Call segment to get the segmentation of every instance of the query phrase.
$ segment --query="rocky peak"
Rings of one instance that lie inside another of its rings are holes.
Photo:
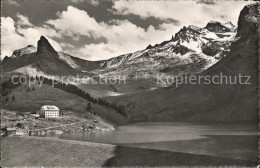
[[[174,38],[172,38],[172,41],[180,41],[178,42],[189,41],[191,39],[196,40],[194,41],[198,40],[196,38],[201,32],[200,33],[201,29],[199,27],[193,26],[192,25],[187,27],[185,25],[180,31],[175,34]]]
[[[146,47],[146,49],[150,49],[154,47],[150,44]]]
[[[173,41],[177,41],[181,39],[186,39],[187,35],[187,29],[185,25],[180,31],[176,33]]]
[[[32,45],[27,45],[29,46],[19,49],[15,50],[12,55],[11,57],[19,57],[25,54],[30,54],[36,52],[36,47],[35,47]]]
[[[57,54],[57,53],[53,47],[51,45],[47,39],[43,36],[41,36],[39,42],[38,40],[37,50],[37,54],[46,53],[53,53]]]
[[[240,15],[238,21],[237,35],[236,36],[240,38],[239,41],[244,41],[247,39],[254,39],[259,37],[254,35],[257,33],[258,23],[259,12],[260,4],[258,3],[253,3],[255,4],[248,5],[244,7],[240,13]]]
[[[215,21],[211,21],[206,25],[205,29],[206,29],[212,32],[219,33],[230,32],[231,30],[225,26],[220,23],[220,22]]]

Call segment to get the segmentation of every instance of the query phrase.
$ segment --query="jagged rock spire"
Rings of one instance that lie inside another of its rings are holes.
[[[37,50],[37,54],[39,54],[49,52],[57,54],[57,53],[53,47],[51,45],[47,39],[43,36],[41,36],[39,42],[38,40]]]

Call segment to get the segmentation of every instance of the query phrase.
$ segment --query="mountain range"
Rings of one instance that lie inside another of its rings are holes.
[[[112,59],[101,61],[89,61],[78,58],[62,52],[57,52],[59,60],[60,60],[74,69],[83,72],[89,72],[95,74],[106,76],[115,75],[124,75],[130,80],[136,72],[142,78],[144,73],[148,73],[150,78],[154,77],[158,73],[164,73],[174,75],[178,75],[182,73],[197,73],[202,71],[213,65],[219,60],[225,56],[230,47],[231,42],[234,40],[236,30],[234,25],[230,22],[223,24],[211,20],[204,28],[193,26],[184,27],[171,38],[171,40],[162,42],[153,46],[148,45],[146,49],[112,58]],[[4,62],[7,62],[6,59],[12,59],[12,61],[7,61],[16,65],[20,58],[24,60],[27,58],[34,57],[36,51],[42,46],[35,47],[29,44],[29,46],[14,51],[11,57],[4,59]],[[54,72],[41,69],[40,64],[36,65],[35,62],[29,62],[23,61],[24,63],[14,67],[15,68],[7,69],[4,71],[12,71],[18,68],[27,69],[27,71],[22,72],[32,75],[34,75],[29,71],[46,73],[46,75],[57,75],[58,72]],[[47,40],[46,43],[42,47],[50,45]],[[42,37],[40,41],[43,41],[44,37]]]
[[[162,74],[170,75],[195,74],[200,73],[216,63],[226,55],[230,48],[231,43],[235,38],[236,27],[230,22],[222,24],[215,21],[211,21],[203,28],[192,26],[184,27],[169,40],[160,43],[153,46],[148,45],[146,49],[112,58],[107,60],[95,61],[90,61],[75,57],[62,52],[56,52],[45,37],[40,38],[37,48],[31,45],[21,49],[15,50],[11,57],[5,57],[3,61],[3,72],[12,72],[25,74],[31,76],[41,75],[50,78],[63,75],[66,76],[79,74],[81,76],[97,76],[118,78],[122,77],[128,80],[126,85],[117,84],[101,85],[92,85],[91,83],[87,85],[79,85],[79,87],[87,91],[91,90],[90,93],[96,97],[100,97],[129,94],[165,87],[165,85],[156,83],[156,76]],[[42,50],[41,54],[38,50]],[[49,54],[43,54],[44,52]]]
[[[238,82],[234,84],[204,84],[203,82],[200,84],[184,84],[176,88],[172,86],[140,94],[123,96],[110,98],[109,99],[113,101],[130,104],[128,111],[129,115],[146,118],[149,121],[175,121],[218,122],[251,122],[258,123],[258,69],[259,60],[258,62],[259,49],[258,42],[259,42],[258,25],[257,17],[259,16],[260,7],[259,3],[245,6],[239,14],[237,33],[234,40],[231,44],[230,50],[224,58],[206,70],[199,74],[203,76],[220,76],[221,72],[224,76],[232,77],[241,75],[246,76],[250,76],[250,84],[239,84]],[[220,83],[220,77],[216,80]]]
[[[241,12],[238,21],[238,27],[235,27],[231,22],[223,23],[212,21],[202,28],[195,26],[185,26],[178,32],[168,40],[155,45],[148,45],[145,49],[106,60],[96,61],[90,61],[75,57],[65,53],[56,51],[51,45],[46,38],[42,36],[38,42],[37,48],[31,45],[21,49],[15,50],[11,57],[5,57],[2,63],[4,74],[24,74],[30,76],[43,76],[47,78],[52,78],[55,76],[76,76],[77,74],[81,76],[125,76],[127,80],[126,85],[114,84],[99,84],[95,85],[90,83],[76,86],[96,97],[107,97],[106,99],[112,102],[120,102],[128,107],[127,112],[130,117],[143,117],[150,121],[241,121],[256,120],[257,99],[257,57],[258,53],[257,18],[259,10],[259,3],[246,6]],[[222,72],[226,75],[233,75],[243,74],[252,76],[252,82],[251,86],[241,85],[184,85],[177,88],[170,85],[162,85],[155,82],[156,78],[156,74],[161,74],[179,76],[186,74],[192,74],[217,75]],[[138,74],[138,79],[134,77]]]

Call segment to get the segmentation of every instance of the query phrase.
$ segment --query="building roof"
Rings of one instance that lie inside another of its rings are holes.
[[[60,109],[56,106],[52,105],[45,105],[41,107],[42,109],[47,110],[58,110]]]

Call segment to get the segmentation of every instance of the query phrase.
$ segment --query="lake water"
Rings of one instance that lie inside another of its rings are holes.
[[[173,122],[146,122],[144,123],[138,123],[117,127],[116,131],[91,132],[63,134],[58,137],[62,139],[93,142],[119,145],[121,149],[126,149],[127,152],[130,148],[134,150],[142,153],[148,150],[157,150],[158,155],[163,152],[174,152],[198,155],[210,156],[231,159],[257,162],[258,148],[258,129],[256,125],[240,124],[201,124]],[[151,154],[147,151],[147,155]]]
[[[111,144],[122,144],[146,143],[159,142],[164,142],[184,140],[190,140],[207,138],[212,135],[248,135],[257,135],[257,127],[252,125],[231,124],[203,125],[191,123],[169,122],[147,122],[143,123],[137,123],[123,126],[119,126],[116,130],[112,131],[89,132],[87,131],[80,133],[63,134],[58,137],[64,139],[82,141]]]

